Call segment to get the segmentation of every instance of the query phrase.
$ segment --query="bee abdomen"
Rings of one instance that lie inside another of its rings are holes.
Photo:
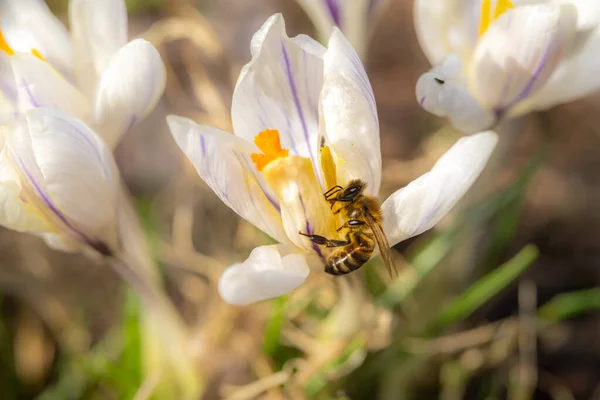
[[[349,249],[350,245],[340,249],[333,253],[329,258],[324,272],[334,275],[341,275],[349,273],[359,268],[368,261],[372,253],[373,249],[368,247],[364,247],[360,246]]]

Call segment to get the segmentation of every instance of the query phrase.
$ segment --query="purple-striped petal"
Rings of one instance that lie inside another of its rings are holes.
[[[33,108],[43,107],[59,109],[83,120],[88,120],[90,108],[88,101],[83,94],[62,75],[55,70],[49,63],[41,60],[31,54],[23,53],[16,53],[11,59],[19,97],[19,111],[24,111]]]
[[[251,141],[260,132],[266,129],[277,129],[280,133],[282,147],[290,149],[290,155],[298,155],[312,159],[313,165],[318,163],[317,145],[318,137],[318,102],[323,80],[323,62],[317,53],[318,45],[305,46],[306,36],[299,42],[287,37],[283,17],[278,14],[271,17],[255,35],[252,40],[252,59],[242,70],[235,89],[232,102],[232,119],[235,135]]]
[[[600,59],[598,55],[600,51],[600,2],[585,0],[570,0],[569,4],[576,6],[578,11],[577,26],[577,32],[572,52],[561,63],[549,79],[547,83],[531,96],[511,109],[511,114],[518,115],[535,110],[542,110],[583,97],[600,90]]]
[[[382,10],[387,2],[387,0],[296,0],[303,8],[317,29],[320,38],[324,42],[328,39],[331,34],[333,27],[339,27],[357,52],[361,57],[365,54],[370,35]]]
[[[31,207],[22,199],[21,194],[22,186],[17,172],[7,156],[4,147],[3,137],[0,137],[0,225],[10,229],[22,232],[41,232],[48,231],[52,229],[47,220],[37,213],[31,211]]]
[[[504,13],[492,24],[478,43],[468,69],[469,87],[470,91],[484,107],[501,115],[509,108],[531,95],[546,83],[563,56],[568,53],[576,30],[577,9],[571,5],[540,4],[515,8]]]
[[[278,241],[284,243],[289,242],[283,229],[279,209],[278,199],[273,195],[261,176],[257,173],[248,154],[259,152],[254,144],[215,128],[199,125],[188,119],[169,115],[167,119],[175,140],[197,171],[200,176],[222,201],[242,217]]]
[[[120,186],[117,168],[111,153],[102,140],[82,122],[58,110],[39,108],[26,111],[26,121],[16,124],[7,137],[8,156],[17,169],[25,191],[24,198],[34,206],[62,232],[76,241],[95,247],[102,245],[114,246],[116,242],[116,211],[118,190]]]
[[[324,84],[320,98],[326,143],[331,146],[337,162],[340,166],[337,170],[338,184],[345,185],[350,179],[361,179],[367,183],[367,193],[378,195],[381,177],[381,156],[378,119],[375,98],[369,80],[359,57],[340,31],[336,27],[331,36],[324,60]]]

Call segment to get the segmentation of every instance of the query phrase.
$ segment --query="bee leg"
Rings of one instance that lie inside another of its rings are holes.
[[[338,193],[339,193],[339,191],[343,190],[343,187],[337,185],[331,188],[323,194],[326,200],[330,201],[332,200],[331,197],[332,197]]]
[[[300,232],[299,233],[299,234],[307,237],[314,243],[318,245],[323,245],[327,247],[341,247],[350,244],[349,240],[344,241],[340,240],[331,240],[319,235],[312,235]]]

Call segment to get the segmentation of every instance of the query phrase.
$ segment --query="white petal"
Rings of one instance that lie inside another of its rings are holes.
[[[0,112],[13,112],[16,110],[18,98],[17,90],[11,61],[11,57],[1,52],[0,53]]]
[[[577,6],[578,12],[576,46],[572,54],[559,65],[546,84],[535,93],[524,101],[518,104],[513,111],[514,115],[521,114],[534,110],[543,110],[559,104],[566,103],[600,90],[600,59],[598,55],[600,51],[600,2],[584,0],[571,0],[567,3]],[[560,1],[561,4],[567,1]]]
[[[331,36],[324,61],[325,65],[324,82],[321,97],[321,105],[326,139],[342,167],[337,168],[338,174],[338,183],[344,185],[351,179],[359,178],[368,183],[366,191],[374,195],[378,194],[381,178],[381,156],[378,119],[374,95],[369,80],[358,56],[340,31],[336,27]]]
[[[31,49],[36,49],[43,57],[64,74],[69,74],[72,60],[70,39],[67,30],[57,17],[53,15],[44,1],[36,0],[0,0],[2,30],[4,31],[7,42],[15,51],[30,53]]]
[[[316,56],[322,60],[324,57],[327,49],[319,42],[307,35],[303,34],[300,34],[290,39],[299,46],[305,51]]]
[[[384,218],[384,230],[391,246],[410,237],[417,235],[433,227],[458,201],[472,185],[486,164],[497,142],[497,136],[492,130],[462,138],[443,155],[430,171],[391,195],[382,205],[382,210]]]
[[[136,122],[146,117],[154,108],[163,93],[166,81],[166,69],[158,52],[148,41],[141,39],[136,39],[121,48],[110,61],[99,82],[96,94],[94,112],[94,120],[98,131],[109,145],[109,147],[114,148],[123,134]]]
[[[124,0],[70,0],[69,15],[73,45],[76,78],[79,85],[87,95],[91,95],[95,86],[96,77],[102,73],[113,55],[127,42],[127,15]]]
[[[39,212],[29,205],[20,197],[21,187],[19,176],[7,158],[3,150],[0,154],[0,225],[10,229],[22,232],[42,232],[50,230],[52,228]]]
[[[480,14],[481,1],[477,0],[416,0],[413,7],[415,28],[420,45],[432,65],[438,65],[447,54],[456,53],[466,57],[472,50],[478,38],[478,29]]]
[[[82,93],[48,63],[40,60],[32,55],[24,53],[17,53],[12,58],[13,71],[17,83],[20,112],[31,108],[44,107],[59,109],[86,121],[89,115],[89,103]]]
[[[477,45],[468,73],[470,91],[485,108],[501,113],[532,94],[546,83],[563,55],[567,54],[575,33],[577,17],[577,9],[570,5],[533,5],[512,9],[503,14],[490,26]]]
[[[253,144],[215,128],[199,125],[189,119],[173,116],[168,116],[167,121],[176,142],[196,169],[200,176],[222,201],[234,211],[279,242],[287,242],[287,238],[282,226],[277,198],[269,191],[267,186],[255,172],[254,167],[248,156],[251,153],[258,151]]]
[[[455,55],[449,55],[442,63],[420,77],[416,86],[416,96],[419,103],[424,109],[440,117],[448,117],[455,128],[469,134],[486,130],[495,123],[494,113],[482,107],[464,85],[459,58]]]
[[[232,120],[235,134],[250,141],[260,132],[266,129],[277,129],[280,133],[282,147],[290,149],[290,154],[310,157],[315,166],[318,161],[318,103],[323,77],[323,61],[317,54],[318,45],[305,46],[306,38],[296,41],[287,37],[283,18],[279,13],[268,19],[261,29],[255,33],[251,43],[252,59],[241,71],[233,96],[232,105]]]
[[[45,217],[51,221],[66,234],[77,241],[93,245],[99,242],[114,244],[116,229],[115,220],[119,182],[118,172],[111,153],[102,140],[93,131],[80,121],[58,110],[40,108],[26,111],[27,124],[24,129],[14,129],[7,138],[7,144],[10,150],[9,157],[19,169],[22,184],[31,192],[26,198],[42,211]]]
[[[222,275],[219,282],[219,293],[225,302],[236,305],[245,305],[287,294],[301,285],[306,279],[309,273],[309,268],[305,256],[301,254],[294,253],[291,247],[279,245],[257,247],[253,250],[247,260],[242,263],[231,266]]]

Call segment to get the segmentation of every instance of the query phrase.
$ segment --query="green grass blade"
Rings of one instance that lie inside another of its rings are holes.
[[[554,297],[538,309],[539,318],[546,322],[552,323],[579,315],[585,312],[595,309],[600,309],[600,287],[587,289],[566,293],[560,294]]]

